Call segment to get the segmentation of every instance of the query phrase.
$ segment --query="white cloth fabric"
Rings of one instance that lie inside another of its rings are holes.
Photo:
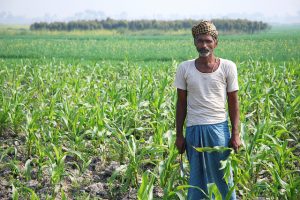
[[[182,62],[178,66],[174,83],[174,87],[187,91],[187,126],[210,124],[214,124],[223,122],[227,120],[226,106],[227,92],[231,92],[239,90],[238,84],[238,80],[237,71],[236,65],[232,61],[220,58],[220,64],[217,70],[211,73],[203,73],[197,70],[195,63],[195,59]]]

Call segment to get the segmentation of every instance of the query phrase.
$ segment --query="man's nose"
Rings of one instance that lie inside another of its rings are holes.
[[[200,43],[199,41],[199,44],[201,48],[206,47],[207,47],[207,43],[205,41],[201,41]]]

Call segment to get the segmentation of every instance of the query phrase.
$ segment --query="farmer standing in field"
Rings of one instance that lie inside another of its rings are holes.
[[[225,59],[219,58],[214,55],[214,50],[217,46],[218,42],[218,33],[214,25],[208,21],[202,21],[191,29],[194,40],[194,44],[199,54],[198,58],[182,62],[178,67],[174,84],[177,89],[176,122],[176,145],[181,155],[187,149],[187,155],[190,166],[190,174],[189,185],[198,187],[206,193],[208,193],[207,184],[212,183],[216,184],[224,200],[233,183],[231,177],[227,186],[224,176],[224,171],[220,169],[221,165],[219,161],[224,160],[229,156],[229,151],[223,152],[201,153],[196,151],[193,147],[212,147],[217,146],[232,147],[236,152],[241,144],[238,127],[239,121],[238,90],[238,81],[236,65],[231,61]],[[188,188],[188,200],[197,200],[207,198],[205,194],[198,189],[192,188]],[[226,109],[226,102],[228,102],[228,107],[230,119],[232,127],[232,133],[229,132]],[[186,136],[183,135],[183,128],[186,117]],[[235,191],[231,194],[231,199],[236,199]]]

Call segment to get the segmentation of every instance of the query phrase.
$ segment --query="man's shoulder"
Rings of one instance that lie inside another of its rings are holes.
[[[185,66],[185,67],[189,66],[193,64],[194,61],[195,63],[195,59],[189,59],[191,60],[186,60],[181,62],[179,65],[180,66]]]
[[[192,60],[188,60],[181,62],[178,66],[178,70],[184,71],[185,73],[191,69],[191,66],[193,66],[193,64],[195,60],[196,59],[190,59]]]
[[[220,58],[222,61],[223,65],[228,66],[235,66],[236,64],[232,61],[227,59],[221,58]]]
[[[233,61],[226,59],[222,59],[221,57],[221,61],[222,65],[221,63],[221,68],[225,74],[231,73],[231,72],[236,70],[236,68],[237,68],[235,63]]]

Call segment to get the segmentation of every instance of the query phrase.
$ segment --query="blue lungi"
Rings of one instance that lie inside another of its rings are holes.
[[[230,178],[228,186],[224,178],[224,171],[220,169],[221,165],[220,161],[227,159],[230,153],[229,151],[221,152],[210,152],[212,153],[204,152],[198,152],[191,146],[198,147],[206,147],[223,146],[228,147],[230,138],[230,135],[227,121],[221,123],[215,124],[203,125],[199,125],[191,126],[186,128],[186,147],[187,155],[190,166],[190,172],[189,185],[196,186],[202,189],[206,193],[208,194],[207,183],[215,183],[217,186],[224,200],[230,188],[233,184],[232,177]],[[207,199],[207,196],[205,195],[199,190],[195,188],[189,188],[188,193],[188,200],[194,200]],[[236,196],[235,191],[231,195],[231,200],[235,200]]]

